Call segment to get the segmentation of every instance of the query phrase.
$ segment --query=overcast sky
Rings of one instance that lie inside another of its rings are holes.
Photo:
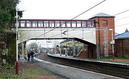
[[[48,48],[52,48],[55,47],[60,44],[60,42],[64,41],[62,40],[64,39],[60,40],[31,40],[27,41],[27,45],[28,45],[35,42],[36,43],[42,47]]]
[[[93,6],[98,3],[104,0],[21,0],[20,5],[19,3],[18,7],[20,10],[24,10],[23,17],[23,18],[32,19],[70,19],[77,15]],[[93,9],[87,12],[81,16],[75,19],[86,19],[90,18],[96,14],[98,13],[102,13],[102,12],[110,15],[114,15],[121,12],[128,10],[129,10],[129,0],[106,0],[106,1]],[[120,33],[124,32],[127,27],[129,30],[129,11],[125,12],[125,13],[115,16],[115,23],[116,33]]]

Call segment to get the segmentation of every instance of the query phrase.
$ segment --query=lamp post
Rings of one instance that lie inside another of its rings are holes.
[[[113,38],[113,29],[110,29],[108,30],[112,32],[112,41],[110,43],[112,46],[112,53],[113,61],[115,59],[114,52],[114,46],[115,42]]]
[[[20,73],[19,72],[19,68],[18,55],[18,11],[16,11],[16,26],[15,24],[16,28],[16,74]]]

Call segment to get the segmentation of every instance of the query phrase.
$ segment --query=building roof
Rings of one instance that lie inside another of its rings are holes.
[[[129,32],[126,32],[116,35],[115,39],[122,39],[129,38]]]
[[[96,45],[92,43],[85,40],[84,40],[77,38],[74,38],[70,39],[68,40],[68,39],[64,41],[60,42],[63,43],[68,42],[68,41],[72,41],[73,39],[79,42],[86,44],[90,46],[96,46]]]
[[[85,40],[84,40],[77,38],[73,38],[78,41],[86,44],[92,46],[96,46],[96,45],[92,43]]]
[[[99,13],[95,15],[91,18],[100,17],[110,17],[114,18],[115,17],[108,14],[104,13]]]
[[[111,16],[111,15],[104,13],[99,13],[94,16]]]

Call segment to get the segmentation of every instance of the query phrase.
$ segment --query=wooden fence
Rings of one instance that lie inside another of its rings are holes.
[[[125,38],[127,39],[116,39],[115,42],[115,56],[120,57],[128,57],[129,59],[129,38]]]

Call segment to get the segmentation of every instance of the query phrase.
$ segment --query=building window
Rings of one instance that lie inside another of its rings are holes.
[[[104,20],[102,21],[103,25],[103,26],[107,26],[108,24],[108,20]]]

